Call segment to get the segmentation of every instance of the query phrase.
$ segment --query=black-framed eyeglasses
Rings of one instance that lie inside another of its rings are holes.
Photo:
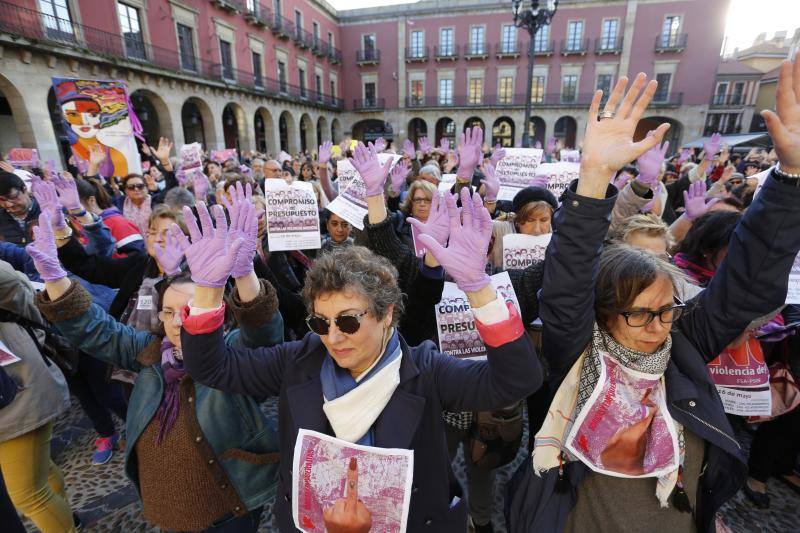
[[[10,193],[6,196],[0,196],[0,202],[5,203],[10,203],[19,199],[22,194],[21,190],[16,189],[12,189]]]
[[[133,190],[141,190],[145,188],[145,184],[131,184],[126,186],[126,190],[132,191]]]
[[[368,313],[368,309],[358,314],[341,314],[333,319],[336,326],[342,333],[349,334],[354,334],[359,330],[362,318]],[[306,323],[313,332],[319,335],[328,335],[330,328],[330,323],[331,319],[327,319],[316,315],[311,315],[306,318]]]
[[[669,324],[674,322],[680,318],[685,310],[686,306],[679,298],[673,296],[675,305],[656,311],[643,310],[639,311],[622,311],[618,314],[624,316],[627,324],[632,327],[644,327],[649,325],[657,316],[662,324]]]

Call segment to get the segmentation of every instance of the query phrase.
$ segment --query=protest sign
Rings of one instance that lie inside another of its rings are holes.
[[[104,81],[53,77],[52,80],[55,97],[62,115],[64,127],[75,159],[89,160],[89,153],[92,146],[99,145],[106,154],[106,158],[99,168],[99,174],[107,178],[113,176],[120,177],[133,173],[142,173],[141,162],[134,135],[141,131],[141,126],[129,106],[129,102],[125,81]]]
[[[769,370],[765,362],[760,342],[751,335],[746,341],[735,347],[726,348],[722,354],[707,364],[707,368],[720,396],[726,413],[741,416],[750,416],[769,415],[771,411],[771,394],[769,386]]]
[[[500,188],[497,199],[512,201],[517,192],[531,184],[535,176],[539,174],[537,170],[541,163],[543,154],[543,149],[527,148],[505,148],[505,155],[497,164],[495,172],[500,184]]]
[[[235,160],[238,164],[238,157],[237,152],[235,148],[220,150],[212,150],[210,154],[210,160],[221,164],[230,159]]]
[[[276,179],[267,179],[264,184],[264,190],[267,207],[267,219],[268,247],[270,251],[277,251],[311,249],[319,249],[321,244],[319,221],[317,202],[312,183],[297,180],[288,186],[285,181]]]
[[[279,154],[277,158],[277,159],[282,166],[286,161],[291,161],[292,159],[291,155],[290,155],[286,152],[282,150]]]
[[[35,149],[19,148],[12,148],[8,153],[6,159],[8,163],[15,167],[32,167],[37,168],[41,164],[38,155],[38,151]]]
[[[547,188],[558,200],[571,182],[579,177],[580,167],[580,163],[566,162],[555,162],[553,163],[542,163],[537,172],[538,175],[543,175],[548,177]]]
[[[443,174],[439,184],[438,185],[438,190],[441,192],[449,192],[456,183],[457,178],[457,174]]]
[[[800,255],[799,253],[794,262],[789,275],[789,280],[786,304],[800,304]]]
[[[441,352],[461,358],[485,358],[487,352],[484,344],[478,333],[468,299],[465,293],[458,289],[455,283],[445,282],[441,300],[435,307],[439,344]],[[513,302],[519,311],[519,304],[507,272],[502,272],[491,277],[491,282],[501,298]]]
[[[4,367],[5,366],[12,364],[21,360],[18,356],[16,356],[0,339],[0,366]]]
[[[546,250],[552,237],[552,233],[536,236],[514,233],[503,236],[503,269],[522,269],[527,267],[536,262],[539,262],[544,260]]]
[[[413,478],[414,450],[370,447],[355,444],[307,429],[300,429],[294,447],[292,486],[292,514],[296,528],[308,533],[322,533],[326,531],[323,516],[324,509],[333,506],[338,499],[346,497],[347,491],[345,487],[350,459],[356,457],[358,472],[358,497],[370,511],[372,522],[371,530],[383,533],[399,533],[406,532]]]
[[[364,182],[356,169],[348,159],[337,160],[337,179],[339,194],[326,208],[341,217],[360,230],[364,229],[363,220],[367,213],[366,188]],[[402,156],[391,154],[378,154],[378,158],[381,165],[385,164],[387,160],[393,159],[392,167]]]
[[[180,168],[184,170],[188,170],[202,167],[202,161],[203,157],[202,146],[199,142],[189,144],[185,144],[179,149]]]

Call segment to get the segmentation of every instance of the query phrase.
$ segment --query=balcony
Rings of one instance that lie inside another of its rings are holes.
[[[250,24],[257,27],[265,27],[269,26],[273,16],[272,12],[269,8],[258,2],[253,2],[245,7],[245,20]]]
[[[380,50],[376,49],[366,49],[362,50],[357,50],[356,58],[356,62],[358,66],[374,65],[378,65],[380,62]]]
[[[543,42],[537,41],[534,45],[534,56],[552,56],[555,51],[555,40],[551,40],[547,42]]]
[[[623,46],[623,37],[620,36],[615,38],[604,37],[595,39],[595,46],[594,51],[596,55],[612,54],[617,55],[621,53]]]
[[[429,47],[425,46],[425,47],[418,46],[420,47],[411,47],[405,49],[405,59],[407,63],[418,62],[424,62],[428,61],[429,55]]]
[[[293,22],[274,12],[271,23],[271,30],[274,35],[283,40],[288,40],[290,37],[295,35],[295,26]]]
[[[219,8],[230,12],[237,13],[243,10],[242,0],[211,0],[211,4]]]
[[[589,49],[589,38],[585,38],[583,39],[570,39],[561,41],[560,52],[562,56],[575,55],[586,55]]]
[[[478,42],[476,43],[470,43],[465,47],[464,54],[465,59],[469,60],[478,59],[486,59],[488,56],[488,45],[484,42]]]
[[[745,102],[745,94],[727,94],[725,95],[714,95],[710,107],[714,108],[731,107],[739,107],[739,108],[748,106]]]
[[[337,48],[333,47],[329,45],[328,56],[328,60],[334,65],[342,63],[342,52]]]
[[[314,43],[314,39],[313,35],[309,32],[295,25],[295,31],[293,37],[293,39],[298,46],[302,49],[311,49]]]
[[[495,44],[495,55],[498,59],[509,58],[516,58],[520,57],[521,45],[520,41],[512,42],[505,41]]]
[[[434,45],[434,56],[437,62],[450,60],[451,61],[456,61],[459,57],[459,46],[454,44],[455,45],[447,46]]]
[[[662,108],[667,107],[679,107],[682,103],[683,92],[675,92],[669,93],[656,91],[649,105],[651,107],[658,107]]]
[[[328,57],[329,53],[329,48],[327,42],[324,41],[317,37],[314,37],[313,42],[312,51],[316,57]]]
[[[436,96],[408,96],[405,100],[405,108],[521,108],[525,106],[525,94],[484,95],[479,96],[471,95],[458,95],[447,98],[440,98]],[[593,93],[562,94],[556,93],[552,94],[542,94],[536,95],[532,98],[533,108],[576,107],[585,107],[591,103]]]
[[[353,111],[379,111],[385,109],[385,98],[372,98],[370,99],[354,99],[353,104]]]
[[[659,53],[680,52],[684,50],[686,46],[688,38],[688,34],[662,34],[657,36],[655,40],[655,52]]]

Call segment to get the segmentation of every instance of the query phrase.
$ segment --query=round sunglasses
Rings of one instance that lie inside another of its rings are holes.
[[[357,314],[343,314],[336,317],[333,320],[337,328],[344,334],[354,334],[359,330],[362,318],[369,312],[366,310]],[[329,334],[331,319],[327,319],[316,315],[311,315],[306,318],[306,322],[311,331],[321,336]]]

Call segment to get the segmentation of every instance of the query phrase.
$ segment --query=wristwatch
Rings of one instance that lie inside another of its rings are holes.
[[[73,234],[73,231],[71,227],[67,226],[66,229],[66,233],[64,236],[60,236],[56,234],[54,235],[55,239],[55,240],[59,241],[66,240],[71,238]]]
[[[786,184],[795,186],[800,188],[800,174],[794,174],[783,171],[780,166],[780,162],[779,161],[773,169],[773,175],[776,180]]]

